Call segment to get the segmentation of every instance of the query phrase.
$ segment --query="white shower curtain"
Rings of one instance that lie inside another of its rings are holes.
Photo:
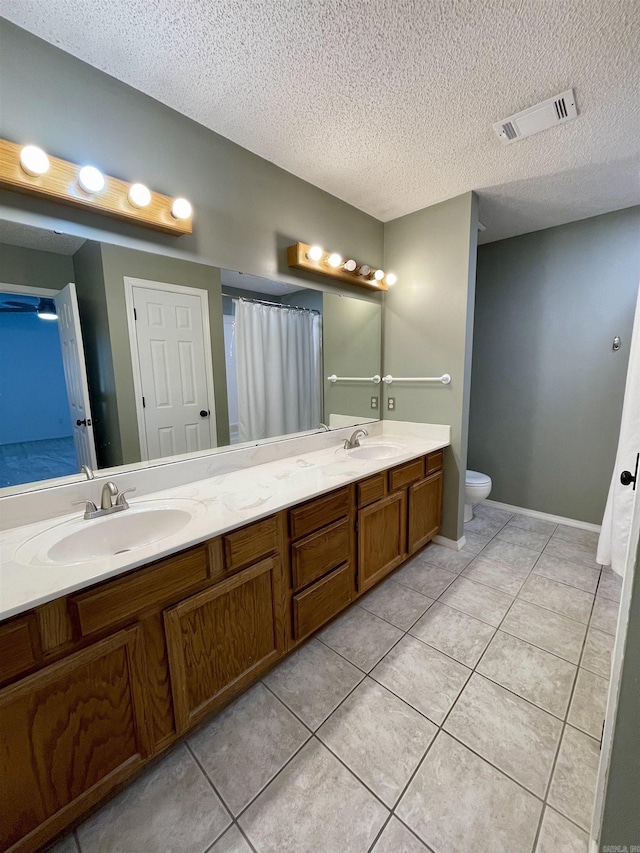
[[[640,290],[639,288],[629,359],[617,455],[600,534],[597,551],[597,562],[609,567],[622,576],[626,566],[634,503],[640,493],[640,482],[636,482],[636,491],[629,485],[625,487],[620,483],[620,473],[626,469],[633,474],[636,466],[636,458],[640,448]]]
[[[248,441],[299,432],[317,427],[321,419],[321,390],[320,351],[321,317],[317,312],[236,300],[235,307],[236,353],[238,396],[238,423],[239,441]]]

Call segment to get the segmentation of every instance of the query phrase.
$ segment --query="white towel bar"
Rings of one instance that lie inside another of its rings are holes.
[[[344,377],[333,374],[329,376],[328,375],[327,380],[332,383],[339,382],[372,382],[375,384],[379,384],[381,381],[381,376],[377,374],[372,377]]]
[[[382,377],[382,382],[383,382],[389,385],[395,382],[401,382],[405,383],[410,382],[439,382],[446,385],[451,383],[451,377],[448,373],[438,377],[395,377],[390,374],[388,374]]]

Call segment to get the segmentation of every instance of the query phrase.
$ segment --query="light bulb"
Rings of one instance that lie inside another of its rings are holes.
[[[50,164],[49,160],[45,152],[39,147],[32,145],[27,145],[21,149],[20,156],[20,163],[23,170],[31,176],[39,176],[44,174],[49,170]]]
[[[371,269],[368,265],[364,264],[360,266],[359,271],[359,275],[362,276],[367,276],[371,273]]]
[[[374,276],[373,276],[376,281],[381,281],[384,277],[384,271],[380,269],[378,269],[374,272]]]
[[[341,256],[337,253],[333,253],[329,255],[327,261],[328,265],[334,268],[338,267],[342,264],[342,260]]]
[[[396,284],[397,280],[397,276],[393,273],[388,273],[386,276],[386,282],[388,286],[392,286]]]
[[[357,265],[355,260],[351,259],[350,259],[344,262],[343,268],[347,271],[352,272],[355,270]]]
[[[81,188],[88,193],[97,193],[103,190],[105,185],[105,179],[102,173],[94,166],[83,166],[80,170],[78,176],[78,182]]]
[[[324,250],[318,245],[312,245],[307,253],[307,258],[314,261],[320,261],[324,254]]]
[[[128,194],[129,202],[134,206],[140,208],[148,206],[151,201],[151,192],[146,186],[140,183],[135,183],[131,185]]]
[[[190,202],[184,198],[176,198],[173,202],[171,210],[172,216],[177,219],[187,219],[191,217],[192,213],[192,207]]]

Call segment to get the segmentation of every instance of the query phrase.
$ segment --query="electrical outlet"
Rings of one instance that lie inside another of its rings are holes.
[[[395,398],[390,396],[387,400],[387,408],[390,412],[391,411],[395,410]]]
[[[376,396],[372,396],[371,399],[371,409],[378,409],[378,397]]]

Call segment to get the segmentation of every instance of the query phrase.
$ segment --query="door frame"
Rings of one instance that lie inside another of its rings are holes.
[[[60,290],[56,290],[47,288],[34,287],[23,285],[14,285],[2,282],[0,282],[0,292],[7,293],[12,293],[36,296],[49,297],[54,297],[60,293]]]
[[[205,368],[205,379],[209,401],[209,422],[212,447],[217,447],[217,435],[212,352],[208,292],[204,289],[133,277],[123,276],[124,288],[134,392],[141,461],[148,461],[148,450],[144,412],[142,404],[142,382],[140,368],[136,322],[134,318],[134,288],[138,287],[150,290],[183,294],[198,297],[201,302],[203,325]]]

